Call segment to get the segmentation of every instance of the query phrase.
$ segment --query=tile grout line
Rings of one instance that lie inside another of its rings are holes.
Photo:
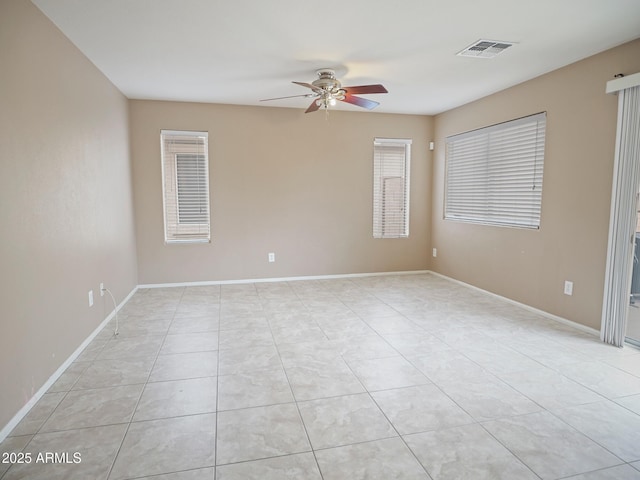
[[[275,347],[284,373],[295,404],[299,419],[303,429],[317,468],[321,480],[323,480],[324,476],[321,469],[312,443],[309,435],[308,430],[301,413],[298,400],[293,390],[289,376],[289,375],[284,365],[278,344],[276,341],[271,324],[268,317],[268,323],[271,334],[273,338]],[[299,295],[294,291],[297,299],[300,300]],[[305,304],[305,309],[309,310]]]
[[[220,336],[222,316],[222,305],[223,301],[222,294],[222,289],[220,285],[218,288],[218,311],[217,344],[218,348],[216,354],[216,395],[215,418],[214,445],[213,479],[215,480],[218,476],[217,468],[218,458],[218,430],[219,414],[220,384]]]
[[[160,354],[160,352],[166,340],[170,327],[174,320],[180,300],[177,300],[172,319],[166,332],[165,332],[163,340],[155,356],[153,363],[152,363],[148,374],[135,406],[133,409],[131,417],[128,423],[118,449],[117,449],[105,478],[106,480],[110,480],[114,468],[132,424],[134,420],[135,415],[147,386],[154,367]],[[184,286],[180,298],[181,299],[184,294]]]
[[[478,420],[446,393],[439,385],[434,382],[423,373],[432,384],[473,420],[474,422],[466,425],[479,425],[486,431],[486,430],[479,420]],[[405,438],[401,435],[383,410],[372,395],[370,395],[372,399],[376,404],[385,417],[397,432],[403,443],[426,472],[431,477],[426,467],[420,461],[415,453],[406,442]],[[540,478],[532,469],[513,452],[504,445],[502,446],[513,455],[523,465],[537,477]],[[422,373],[420,369],[417,367],[407,358],[400,352],[398,352],[401,356],[415,368]],[[484,369],[473,360],[466,357],[463,353],[452,347],[457,352],[462,354],[472,362]],[[465,425],[453,426],[447,428],[458,428]],[[415,432],[411,435],[423,433],[428,433],[429,431],[424,432]],[[423,329],[427,334],[432,334],[425,329]],[[435,431],[447,430],[445,429],[430,430]],[[502,444],[496,437],[496,441],[502,445]],[[448,343],[443,341],[446,345],[450,346]],[[495,438],[489,431],[488,433]],[[486,372],[493,376],[490,372]]]

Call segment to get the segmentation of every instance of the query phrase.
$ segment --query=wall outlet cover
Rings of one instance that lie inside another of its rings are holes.
[[[564,288],[564,294],[567,295],[571,296],[572,294],[573,286],[573,282],[569,281],[565,281]]]

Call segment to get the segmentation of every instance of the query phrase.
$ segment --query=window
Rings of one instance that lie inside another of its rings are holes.
[[[374,144],[373,210],[373,238],[398,238],[409,237],[409,189],[410,155],[411,139],[389,139],[375,138]]]
[[[476,223],[527,228],[540,228],[546,118],[545,112],[449,137],[446,143],[445,219]]]
[[[205,242],[210,241],[209,192],[208,171],[208,132],[194,132],[161,130],[161,139],[165,238],[165,243],[182,243]]]

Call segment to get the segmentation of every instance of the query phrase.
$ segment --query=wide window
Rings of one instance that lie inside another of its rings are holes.
[[[405,139],[389,139],[375,138],[374,143],[374,168],[373,191],[373,238],[400,238],[409,236],[409,189],[410,155],[411,140]]]
[[[206,242],[210,241],[209,189],[208,164],[208,132],[173,131],[161,130],[161,137],[165,238],[165,243],[177,243]]]
[[[530,228],[540,228],[546,119],[545,112],[449,137],[446,141],[445,219],[486,224]]]

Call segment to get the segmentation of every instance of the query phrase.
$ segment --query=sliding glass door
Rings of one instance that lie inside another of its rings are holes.
[[[640,345],[640,212],[636,211],[636,226],[632,273],[629,308],[626,335],[626,341],[635,344]]]

